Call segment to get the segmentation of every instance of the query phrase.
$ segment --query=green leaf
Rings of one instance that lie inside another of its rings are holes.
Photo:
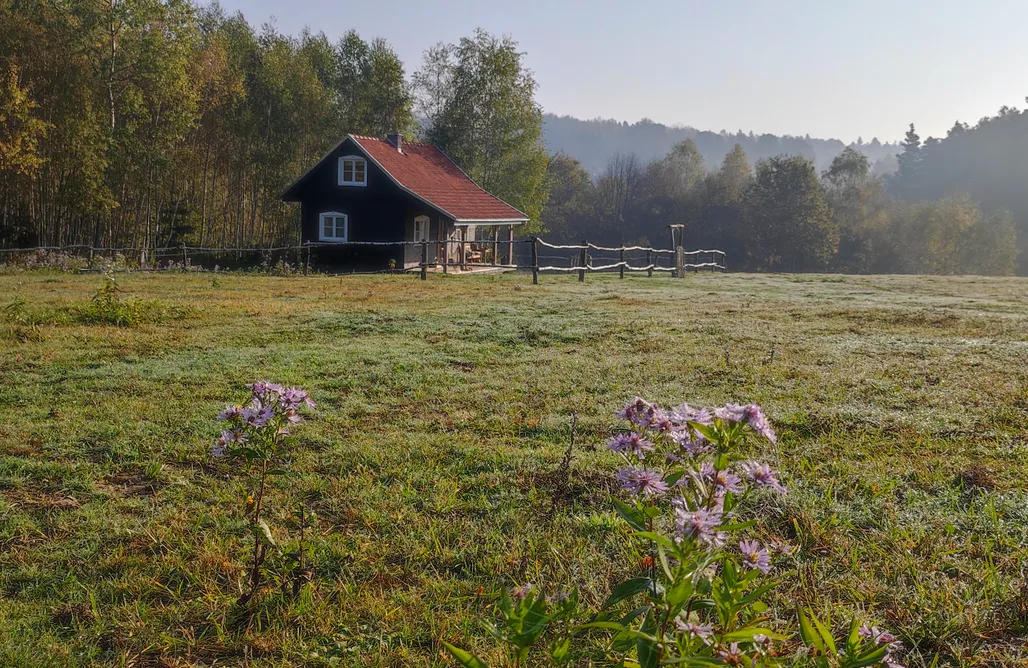
[[[885,656],[889,649],[887,645],[883,645],[851,661],[847,661],[842,665],[846,668],[860,668],[878,664]]]
[[[652,635],[656,630],[657,624],[653,617],[653,611],[651,610],[644,619],[640,630],[641,634],[636,638],[637,651],[640,668],[656,668],[658,664],[660,656],[659,645],[656,640]]]
[[[476,656],[468,652],[443,641],[442,643],[446,650],[465,668],[489,668],[487,663]]]
[[[286,469],[280,468],[276,468],[267,470],[267,475],[275,476],[279,476],[286,475],[289,473]]]
[[[629,505],[617,499],[613,499],[617,513],[634,529],[641,531],[646,530],[646,518],[643,512],[637,506]]]
[[[714,428],[709,426],[694,422],[688,422],[689,426],[706,438],[710,442],[717,444],[720,440]]]
[[[693,584],[691,578],[685,577],[673,585],[668,591],[666,598],[667,602],[672,606],[677,607],[681,605],[692,595],[693,589]]]
[[[685,474],[683,470],[678,472],[674,473],[664,479],[664,481],[669,487],[673,487]]]
[[[675,549],[675,543],[669,538],[656,532],[646,531],[638,531],[633,534],[638,537],[651,541],[666,548],[673,550]]]
[[[625,599],[643,592],[650,588],[652,581],[646,577],[638,577],[627,580],[616,587],[612,592],[602,607],[604,609],[608,608]]]
[[[855,616],[851,621],[851,622],[846,644],[847,650],[847,655],[852,655],[860,645],[859,624]]]
[[[615,631],[620,633],[630,631],[625,625],[617,622],[607,621],[597,621],[588,623],[575,627],[575,632],[590,629],[603,629]]]
[[[834,638],[830,630],[818,619],[812,616],[812,620],[824,641],[825,647],[832,655],[836,655],[838,653]]]
[[[810,620],[801,608],[797,605],[797,615],[799,623],[801,639],[807,646],[816,650],[823,654],[825,651],[825,647],[820,635],[815,629]]]
[[[565,638],[564,640],[556,643],[551,650],[550,655],[553,661],[557,663],[563,663],[566,658],[568,657],[570,649],[570,638]]]

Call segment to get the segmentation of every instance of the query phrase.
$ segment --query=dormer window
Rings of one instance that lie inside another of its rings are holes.
[[[367,186],[367,172],[365,159],[361,157],[352,155],[340,157],[338,161],[338,185],[363,186]]]

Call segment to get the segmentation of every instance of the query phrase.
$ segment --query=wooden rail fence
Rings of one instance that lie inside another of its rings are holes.
[[[21,253],[70,253],[86,256],[92,264],[97,255],[113,257],[117,255],[138,260],[139,267],[144,269],[162,261],[174,266],[189,267],[192,260],[202,256],[226,256],[240,258],[245,254],[257,254],[267,259],[274,253],[282,253],[285,259],[292,255],[298,268],[302,266],[304,276],[311,272],[311,252],[316,249],[368,246],[420,246],[420,263],[403,271],[419,271],[421,280],[426,280],[429,268],[439,268],[443,271],[488,268],[522,270],[531,270],[533,283],[538,283],[540,274],[545,272],[564,273],[577,272],[579,282],[584,281],[587,273],[616,270],[622,280],[627,272],[646,272],[651,278],[656,271],[683,278],[688,271],[726,271],[726,253],[715,249],[686,250],[680,245],[673,249],[661,249],[644,246],[601,246],[584,241],[580,244],[552,244],[538,237],[504,243],[530,246],[530,264],[519,264],[513,256],[500,263],[494,253],[490,262],[469,261],[469,248],[478,242],[463,240],[435,241],[362,241],[309,243],[270,247],[227,248],[180,245],[158,248],[103,248],[86,245],[42,246],[27,248],[0,248],[0,260]],[[645,255],[644,263],[634,265],[626,257],[626,253]],[[564,254],[541,254],[540,249],[547,251],[572,251]],[[429,247],[435,248],[436,261],[429,261]],[[659,263],[662,257],[669,258],[666,266]],[[454,245],[458,251],[451,256],[449,251]],[[603,259],[603,254],[617,256]]]

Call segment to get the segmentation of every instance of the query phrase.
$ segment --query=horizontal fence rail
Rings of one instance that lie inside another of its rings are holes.
[[[21,253],[59,253],[88,255],[90,262],[97,256],[138,256],[140,268],[149,268],[152,262],[167,262],[167,268],[190,268],[191,260],[201,256],[234,257],[238,260],[243,254],[256,255],[267,262],[273,253],[278,253],[282,262],[292,255],[298,269],[301,265],[306,276],[311,270],[311,250],[353,247],[417,247],[421,249],[419,262],[400,271],[420,271],[422,280],[427,280],[427,269],[458,270],[470,269],[531,270],[535,284],[541,272],[571,273],[578,272],[579,281],[584,281],[586,273],[617,270],[623,279],[626,272],[664,272],[681,278],[691,270],[726,271],[726,252],[716,249],[686,250],[682,247],[664,249],[645,246],[602,246],[584,241],[580,244],[554,244],[537,237],[519,240],[462,240],[307,242],[300,244],[263,247],[219,247],[182,245],[151,248],[125,247],[98,247],[82,244],[12,248],[0,248],[0,260]],[[515,246],[521,247],[530,246],[531,264],[519,264],[513,256]],[[492,261],[481,261],[481,256],[469,258],[471,252],[482,253],[484,248],[493,250]],[[540,255],[539,248],[560,251],[578,251],[567,255],[554,254]],[[625,257],[626,253],[645,254],[645,259],[639,258],[633,263]],[[499,261],[498,248],[507,248],[508,255],[503,262]],[[667,255],[671,264],[664,266],[658,261]],[[435,250],[435,260],[430,260],[428,250]],[[601,255],[617,254],[616,258]]]

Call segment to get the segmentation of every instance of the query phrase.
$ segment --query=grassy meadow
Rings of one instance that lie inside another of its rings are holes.
[[[453,666],[440,650],[440,638],[497,658],[500,653],[477,620],[489,612],[501,587],[533,582],[555,591],[577,585],[588,600],[603,600],[613,583],[638,567],[626,560],[610,498],[616,459],[601,446],[616,423],[612,412],[637,394],[657,402],[703,404],[756,401],[764,406],[780,435],[779,445],[753,454],[780,466],[791,493],[764,511],[760,532],[799,548],[776,565],[783,582],[771,604],[783,619],[799,601],[842,626],[853,612],[895,632],[909,649],[908,665],[1027,665],[1028,655],[1028,278],[699,274],[680,281],[666,277],[544,276],[537,287],[524,275],[468,277],[432,276],[275,277],[225,274],[120,274],[121,299],[160,300],[135,327],[93,324],[82,313],[103,281],[101,276],[27,272],[0,276],[0,325],[0,666]],[[272,480],[269,523],[278,531],[292,506],[302,502],[316,511],[314,583],[297,599],[269,590],[249,616],[236,610],[249,551],[243,478],[229,463],[210,459],[218,409],[246,398],[244,383],[262,378],[307,388],[319,403],[285,465],[295,473]],[[559,475],[573,414],[578,422],[570,478]]]

